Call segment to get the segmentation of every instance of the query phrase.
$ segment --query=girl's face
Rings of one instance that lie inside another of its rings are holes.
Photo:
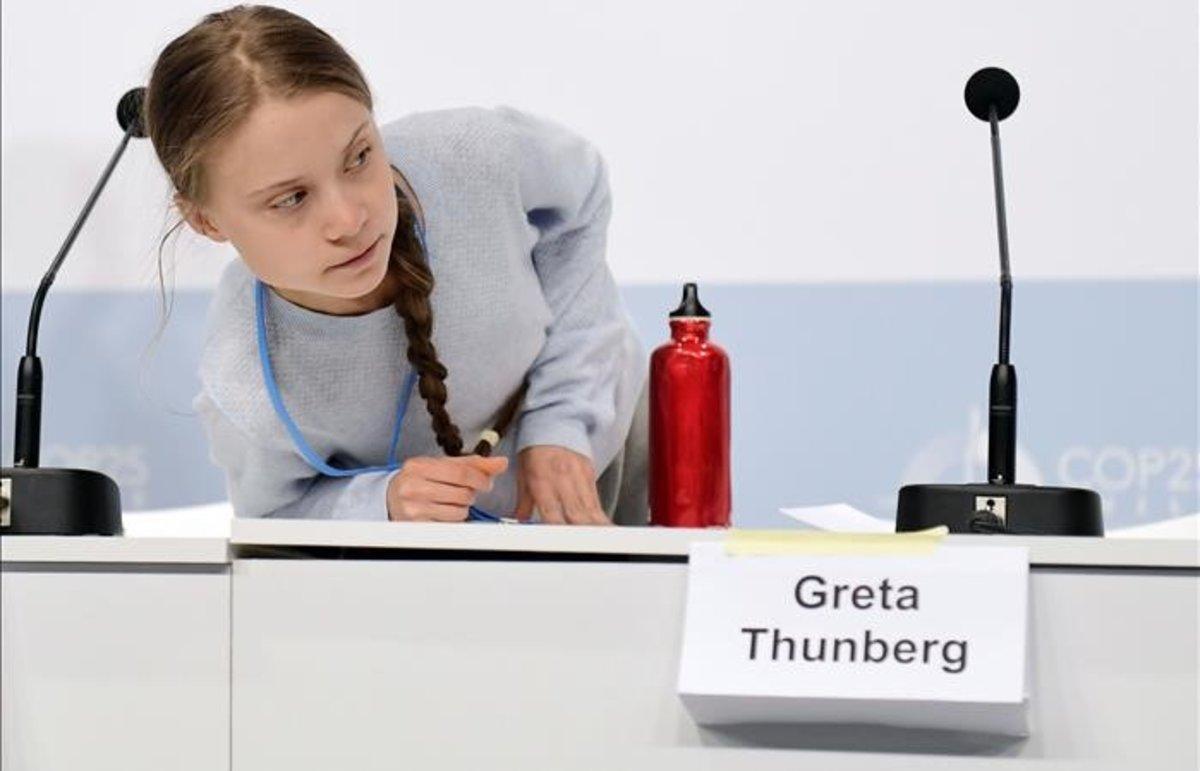
[[[387,303],[381,297],[398,216],[392,171],[371,113],[361,103],[334,91],[263,101],[238,128],[220,142],[204,159],[208,201],[203,204],[179,202],[191,227],[215,241],[230,241],[253,273],[287,299],[312,309],[333,314],[363,313]]]

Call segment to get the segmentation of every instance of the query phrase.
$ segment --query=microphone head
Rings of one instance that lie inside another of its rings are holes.
[[[1019,102],[1020,90],[1017,82],[1011,74],[1001,68],[989,67],[975,72],[969,79],[965,87],[964,98],[969,111],[976,117],[986,122],[990,120],[990,108],[995,108],[997,120],[1002,121],[1014,112]]]
[[[143,116],[143,104],[146,91],[145,87],[136,87],[125,93],[121,98],[117,107],[117,118],[122,131],[131,133],[133,137],[142,138],[146,137]]]

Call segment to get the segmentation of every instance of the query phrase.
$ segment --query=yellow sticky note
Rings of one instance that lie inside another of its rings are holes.
[[[732,530],[724,541],[726,553],[732,556],[803,554],[830,555],[900,555],[913,556],[931,554],[949,531],[945,525],[909,533],[847,533],[812,531],[764,530]]]

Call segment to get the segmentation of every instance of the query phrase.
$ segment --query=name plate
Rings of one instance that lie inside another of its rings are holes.
[[[680,696],[696,721],[702,724],[778,722],[860,723],[1025,735],[1028,556],[1026,548],[939,546],[926,554],[875,553],[859,555],[809,553],[731,556],[722,543],[692,545],[679,683]]]

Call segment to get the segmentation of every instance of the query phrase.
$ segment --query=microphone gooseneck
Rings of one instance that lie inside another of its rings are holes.
[[[18,388],[14,426],[14,467],[37,468],[40,457],[40,434],[42,387],[42,372],[41,363],[37,356],[37,343],[41,314],[45,299],[58,271],[123,153],[131,136],[146,137],[142,116],[145,88],[139,87],[126,92],[118,103],[117,116],[124,135],[47,271],[44,275],[33,297],[27,331],[26,351],[19,363],[17,382]]]
[[[117,111],[118,122],[124,132],[123,137],[92,192],[39,285],[32,304],[27,337],[26,356],[35,356],[42,305],[60,267],[124,151],[131,136],[141,138],[146,136],[142,114],[145,92],[145,87],[139,87],[126,92],[119,101]]]
[[[1010,356],[1010,339],[1012,287],[1009,256],[1007,225],[998,120],[994,107],[990,112],[990,126],[995,203],[1000,261],[1000,279],[1001,293],[998,362],[1002,364],[1008,364]]]

